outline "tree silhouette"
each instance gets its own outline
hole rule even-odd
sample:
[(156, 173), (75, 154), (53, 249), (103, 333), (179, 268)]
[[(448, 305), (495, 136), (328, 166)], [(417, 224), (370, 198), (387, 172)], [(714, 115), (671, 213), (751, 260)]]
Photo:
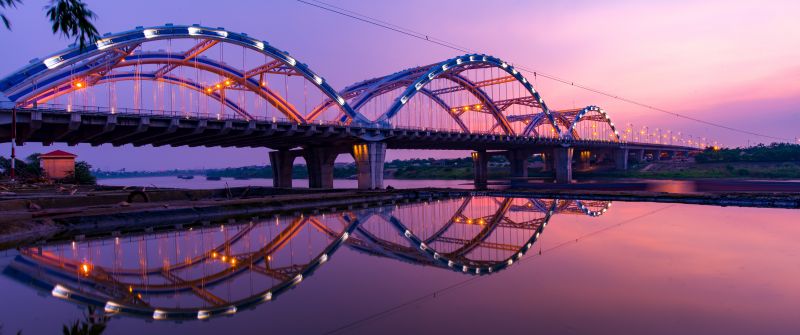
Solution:
[[(51, 0), (45, 7), (46, 14), (51, 24), (52, 30), (54, 34), (60, 34), (70, 38), (74, 38), (82, 50), (88, 43), (92, 43), (97, 40), (99, 34), (92, 22), (96, 18), (96, 14), (81, 0)], [(22, 0), (0, 0), (0, 9), (6, 9), (15, 8), (19, 5), (23, 4)], [(0, 12), (0, 18), (7, 29), (11, 30), (11, 23), (4, 12)]]

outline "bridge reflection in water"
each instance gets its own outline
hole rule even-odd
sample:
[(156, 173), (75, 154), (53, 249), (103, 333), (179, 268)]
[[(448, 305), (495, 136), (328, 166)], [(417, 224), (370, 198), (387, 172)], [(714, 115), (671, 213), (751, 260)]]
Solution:
[(4, 272), (39, 289), (49, 291), (52, 296), (88, 306), (92, 310), (104, 310), (105, 316), (117, 314), (164, 320), (206, 319), (226, 315), (270, 301), (305, 280), (330, 259), (339, 247), (344, 246), (364, 253), (471, 275), (490, 275), (510, 267), (532, 248), (552, 217), (559, 214), (574, 214), (595, 217), (607, 211), (612, 203), (603, 201), (536, 199), (472, 196), (324, 214), (256, 219), (241, 224), (205, 225), (182, 230), (113, 237), (24, 248)]

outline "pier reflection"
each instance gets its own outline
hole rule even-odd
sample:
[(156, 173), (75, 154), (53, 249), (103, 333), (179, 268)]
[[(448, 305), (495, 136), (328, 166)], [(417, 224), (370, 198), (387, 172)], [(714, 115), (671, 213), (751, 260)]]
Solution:
[(109, 236), (23, 248), (4, 272), (53, 296), (87, 306), (94, 316), (126, 315), (158, 320), (200, 320), (226, 315), (270, 301), (306, 280), (343, 246), (363, 253), (470, 275), (491, 275), (511, 266), (532, 248), (554, 215), (600, 216), (609, 209), (611, 201), (592, 201), (469, 196), (404, 203), (396, 203), (344, 211), (240, 220), (229, 219), (223, 224), (210, 222), (162, 231)]

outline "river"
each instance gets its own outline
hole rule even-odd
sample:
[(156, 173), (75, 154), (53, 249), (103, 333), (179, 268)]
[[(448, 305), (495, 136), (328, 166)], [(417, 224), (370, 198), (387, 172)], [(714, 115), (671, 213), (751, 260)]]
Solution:
[[(77, 322), (105, 326), (107, 334), (532, 334), (800, 334), (800, 216), (797, 210), (726, 207), (636, 202), (585, 201), (474, 196), (352, 210), (338, 213), (299, 213), (282, 217), (242, 218), (199, 224), (169, 222), (170, 229), (106, 236), (83, 236), (0, 252), (0, 293), (0, 322), (4, 334), (54, 334)], [(207, 180), (146, 179), (161, 187), (201, 187)], [(409, 181), (415, 185), (436, 186), (459, 185), (455, 182)], [(113, 183), (134, 185), (143, 180), (117, 180)], [(230, 186), (243, 185), (252, 181), (229, 181)], [(404, 182), (396, 187), (412, 187)]]
[[(171, 188), (202, 189), (209, 189), (231, 187), (258, 186), (272, 186), (272, 179), (258, 178), (244, 180), (231, 178), (223, 178), (217, 181), (211, 180), (206, 180), (205, 176), (196, 176), (192, 179), (181, 179), (174, 176), (165, 176), (163, 177), (108, 178), (98, 180), (98, 184), (113, 186), (137, 186)], [(384, 186), (391, 186), (397, 188), (443, 187), (469, 189), (473, 187), (472, 180), (412, 180), (384, 179)], [(334, 188), (357, 188), (357, 180), (351, 179), (334, 179)], [(295, 179), (292, 186), (299, 187), (308, 187), (308, 179)]]

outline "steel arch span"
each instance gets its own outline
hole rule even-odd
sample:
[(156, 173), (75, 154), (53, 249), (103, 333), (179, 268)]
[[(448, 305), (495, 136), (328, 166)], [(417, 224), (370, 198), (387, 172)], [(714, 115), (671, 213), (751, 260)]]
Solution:
[[(566, 124), (558, 121), (534, 87), (520, 72), (507, 62), (495, 57), (481, 54), (468, 54), (438, 63), (408, 69), (382, 77), (365, 80), (345, 88), (340, 95), (344, 97), (361, 117), (381, 127), (442, 129), (466, 132), (491, 133), (511, 135), (559, 137)], [(309, 115), (312, 120), (336, 102), (329, 100), (315, 108)], [(339, 115), (340, 121), (349, 122), (348, 115)], [(543, 125), (550, 134), (544, 134), (541, 128), (536, 128)]]
[(273, 300), (309, 278), (343, 246), (365, 254), (471, 275), (491, 275), (507, 269), (533, 249), (554, 215), (564, 214), (596, 217), (606, 212), (611, 202), (469, 195), (458, 198), (418, 199), (412, 203), (388, 205), (381, 202), (362, 209), (303, 214), (286, 217), (277, 216), (211, 224), (192, 223), (188, 229), (182, 226), (153, 233), (147, 231), (115, 232), (78, 241), (63, 240), (45, 245), (23, 247), (4, 273), (50, 293), (54, 297), (100, 309), (107, 315), (125, 315), (157, 320), (200, 320), (229, 315)]
[[(358, 218), (349, 218), (353, 213), (339, 213), (347, 220), (340, 220), (335, 216), (317, 218), (305, 217), (264, 219), (225, 226), (203, 227), (199, 229), (122, 239), (115, 237), (111, 243), (72, 242), (66, 245), (54, 245), (42, 249), (34, 247), (23, 248), (9, 267), (14, 275), (26, 282), (48, 291), (55, 297), (103, 309), (107, 315), (121, 314), (158, 320), (201, 320), (234, 314), (241, 310), (269, 302), (300, 284), (326, 263), (347, 240), (359, 224)], [(201, 240), (192, 247), (170, 255), (147, 252), (149, 248), (164, 247), (157, 242), (165, 238), (175, 239), (177, 248), (179, 235), (183, 242), (190, 239)], [(316, 241), (307, 245), (308, 253), (294, 252), (292, 244)], [(242, 281), (250, 281), (246, 290), (239, 286)], [(325, 226), (324, 235), (320, 235), (319, 226)], [(139, 256), (135, 258), (125, 258), (131, 254)], [(237, 289), (232, 289), (230, 284), (237, 284)]]
[[(44, 58), (34, 60), (23, 68), (0, 80), (0, 103), (9, 101), (17, 108), (61, 113), (73, 111), (140, 116), (144, 114), (213, 121), (257, 121), (308, 125), (312, 134), (317, 123), (335, 126), (354, 125), (372, 131), (374, 127), (390, 133), (393, 129), (433, 131), (449, 137), (454, 133), (487, 135), (526, 140), (542, 139), (569, 142), (625, 142), (608, 114), (597, 106), (588, 106), (582, 109), (554, 110), (549, 107), (535, 87), (536, 79), (532, 82), (507, 61), (486, 54), (469, 54), (359, 82), (337, 91), (304, 63), (264, 41), (220, 28), (166, 24), (107, 35), (84, 49), (73, 46)], [(64, 139), (36, 128), (40, 141), (47, 143)], [(80, 136), (84, 128), (69, 135), (75, 137), (70, 144), (80, 143), (94, 135)], [(359, 132), (360, 139), (373, 141), (394, 136), (382, 134), (364, 138)], [(293, 142), (281, 144), (281, 148), (308, 145)], [(22, 143), (35, 131), (31, 130), (17, 143)], [(245, 145), (268, 141), (254, 139)], [(196, 128), (201, 137), (204, 130)]]
[[(163, 26), (142, 27), (116, 34), (108, 34), (94, 44), (81, 49), (73, 45), (42, 60), (35, 59), (27, 66), (0, 80), (0, 92), (18, 107), (28, 107), (51, 103), (59, 97), (69, 96), (66, 109), (78, 109), (80, 99), (87, 102), (82, 105), (96, 105), (97, 100), (106, 99), (111, 112), (123, 109), (118, 101), (131, 96), (118, 97), (116, 83), (122, 81), (133, 81), (133, 110), (158, 109), (158, 100), (169, 102), (172, 107), (179, 101), (185, 114), (225, 117), (229, 114), (244, 119), (279, 117), (303, 124), (308, 121), (306, 105), (316, 105), (317, 101), (328, 100), (336, 102), (330, 107), (354, 120), (363, 121), (324, 79), (286, 52), (273, 47), (267, 42), (252, 38), (246, 34), (196, 25), (184, 26), (167, 24)], [(154, 103), (148, 109), (145, 105), (143, 81), (149, 83)], [(308, 99), (308, 87), (315, 87), (318, 98), (315, 102), (302, 101), (301, 97)], [(174, 85), (179, 94), (172, 89), (165, 94), (163, 84)], [(304, 91), (289, 99), (290, 91)], [(98, 86), (108, 86), (96, 91), (91, 90)], [(270, 115), (270, 105), (274, 110)]]

